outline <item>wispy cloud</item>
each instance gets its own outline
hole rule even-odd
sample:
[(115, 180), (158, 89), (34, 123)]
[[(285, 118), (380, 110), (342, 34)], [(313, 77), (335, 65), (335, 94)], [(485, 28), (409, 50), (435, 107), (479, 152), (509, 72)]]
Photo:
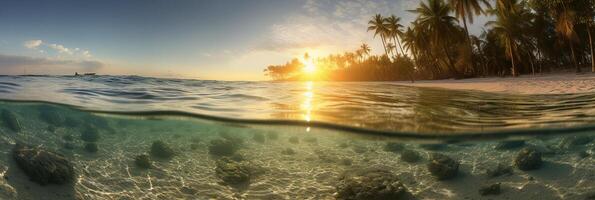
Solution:
[(92, 57), (91, 53), (87, 50), (82, 49), (78, 48), (68, 48), (63, 45), (59, 44), (49, 43), (44, 42), (43, 40), (36, 39), (34, 40), (29, 40), (24, 42), (23, 44), (24, 48), (37, 50), (41, 53), (49, 52), (46, 50), (51, 50), (60, 54), (79, 57), (86, 59), (90, 58)]
[(41, 40), (29, 40), (24, 42), (24, 46), (29, 49), (36, 49), (44, 42)]
[(4, 55), (0, 54), (0, 71), (4, 74), (21, 74), (22, 70), (26, 68), (27, 69), (36, 73), (47, 74), (62, 74), (66, 73), (69, 74), (74, 72), (72, 71), (95, 71), (101, 69), (106, 65), (103, 63), (98, 61), (78, 60), (61, 59), (43, 58), (39, 58), (26, 56)]
[(367, 23), (372, 16), (378, 13), (385, 15), (395, 14), (403, 19), (401, 23), (406, 24), (413, 20), (413, 15), (405, 10), (413, 9), (420, 1), (414, 0), (402, 0), (398, 1), (376, 0), (372, 1), (368, 0), (306, 0), (303, 6), (301, 14), (286, 17), (283, 22), (275, 24), (270, 27), (270, 34), (268, 38), (264, 40), (259, 48), (266, 50), (280, 51), (284, 50), (306, 48), (322, 48), (342, 50), (350, 50), (356, 48), (363, 42), (372, 43), (372, 46), (380, 49), (378, 42), (366, 31), (367, 27)]

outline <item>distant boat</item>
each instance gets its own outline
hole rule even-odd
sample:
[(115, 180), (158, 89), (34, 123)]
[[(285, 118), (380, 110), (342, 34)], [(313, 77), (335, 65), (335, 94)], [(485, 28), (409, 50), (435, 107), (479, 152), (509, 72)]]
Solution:
[(94, 76), (97, 74), (95, 73), (88, 73), (80, 74), (77, 72), (75, 72), (75, 76)]

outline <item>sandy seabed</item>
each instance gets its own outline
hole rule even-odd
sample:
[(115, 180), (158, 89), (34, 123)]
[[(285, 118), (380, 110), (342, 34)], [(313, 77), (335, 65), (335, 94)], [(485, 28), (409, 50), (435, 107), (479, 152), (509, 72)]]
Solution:
[[(523, 171), (513, 168), (512, 174), (491, 178), (486, 175), (486, 171), (499, 165), (512, 166), (512, 161), (522, 147), (496, 150), (497, 141), (468, 142), (459, 144), (445, 144), (428, 147), (413, 141), (403, 141), (313, 128), (282, 126), (250, 126), (176, 118), (128, 118), (104, 116), (92, 116), (87, 113), (69, 110), (59, 111), (63, 115), (77, 119), (92, 119), (82, 123), (106, 122), (108, 127), (99, 129), (100, 137), (98, 143), (99, 151), (95, 153), (86, 152), (80, 139), (81, 126), (60, 126), (48, 130), (49, 125), (38, 118), (37, 106), (10, 106), (10, 110), (17, 115), (23, 127), (20, 132), (14, 132), (4, 126), (0, 126), (0, 171), (4, 178), (0, 180), (0, 199), (330, 199), (334, 199), (338, 182), (341, 175), (354, 169), (379, 168), (395, 174), (414, 197), (420, 199), (584, 199), (595, 197), (595, 144), (592, 133), (584, 135), (590, 139), (588, 143), (568, 143), (576, 136), (529, 138), (524, 146), (530, 146), (543, 153), (544, 164), (539, 170)], [(31, 181), (16, 165), (11, 151), (16, 141), (26, 141), (30, 144), (62, 154), (73, 163), (76, 173), (76, 180), (71, 184), (42, 186)], [(230, 136), (243, 141), (235, 154), (242, 158), (239, 162), (256, 169), (257, 173), (252, 173), (248, 183), (240, 187), (228, 184), (216, 174), (217, 162), (220, 158), (209, 153), (210, 141)], [(458, 176), (450, 180), (438, 180), (426, 169), (431, 152), (439, 152), (449, 156), (460, 163)], [(153, 168), (146, 170), (138, 168), (133, 162), (136, 155), (149, 153), (152, 141), (162, 140), (171, 146), (177, 154), (171, 159), (154, 159)], [(411, 164), (400, 159), (400, 151), (385, 151), (386, 142), (400, 142), (404, 148), (419, 152), (422, 159)], [(481, 187), (496, 183), (501, 183), (501, 195), (482, 196), (478, 191)], [(74, 149), (65, 148), (65, 135), (74, 136)], [(265, 138), (254, 139), (261, 133)]]

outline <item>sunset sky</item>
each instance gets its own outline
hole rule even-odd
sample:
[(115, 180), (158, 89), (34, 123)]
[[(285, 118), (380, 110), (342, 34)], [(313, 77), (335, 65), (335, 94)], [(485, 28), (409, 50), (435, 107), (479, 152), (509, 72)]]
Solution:
[[(265, 80), (262, 70), (269, 64), (281, 64), (294, 57), (308, 52), (314, 57), (354, 50), (363, 42), (371, 45), (374, 54), (380, 54), (382, 50), (380, 41), (373, 39), (371, 32), (366, 32), (367, 22), (376, 13), (387, 15), (394, 14), (402, 18), (402, 24), (407, 25), (416, 16), (406, 11), (419, 5), (419, 0), (241, 0), (231, 1), (227, 0), (211, 1), (191, 0), (163, 1), (151, 0), (116, 0), (94, 1), (68, 0), (45, 1), (17, 0), (19, 1), (0, 1), (0, 74), (71, 74), (75, 72), (96, 72), (101, 74), (232, 80)], [(478, 34), (486, 19), (477, 19), (470, 32)]]

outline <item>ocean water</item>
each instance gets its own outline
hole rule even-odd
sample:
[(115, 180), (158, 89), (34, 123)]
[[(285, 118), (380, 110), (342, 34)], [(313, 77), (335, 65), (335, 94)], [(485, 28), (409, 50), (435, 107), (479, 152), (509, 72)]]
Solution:
[[(0, 84), (0, 172), (4, 177), (0, 182), (0, 199), (587, 199), (595, 197), (595, 94), (537, 95), (497, 94), (473, 91), (456, 91), (398, 86), (392, 83), (256, 82), (233, 82), (109, 76), (72, 77), (40, 76), (1, 76)], [(16, 144), (23, 144), (39, 152), (47, 152), (72, 164), (72, 179), (58, 183), (40, 184), (41, 174), (31, 174), (17, 161)], [(55, 169), (60, 167), (36, 163), (35, 170)]]

